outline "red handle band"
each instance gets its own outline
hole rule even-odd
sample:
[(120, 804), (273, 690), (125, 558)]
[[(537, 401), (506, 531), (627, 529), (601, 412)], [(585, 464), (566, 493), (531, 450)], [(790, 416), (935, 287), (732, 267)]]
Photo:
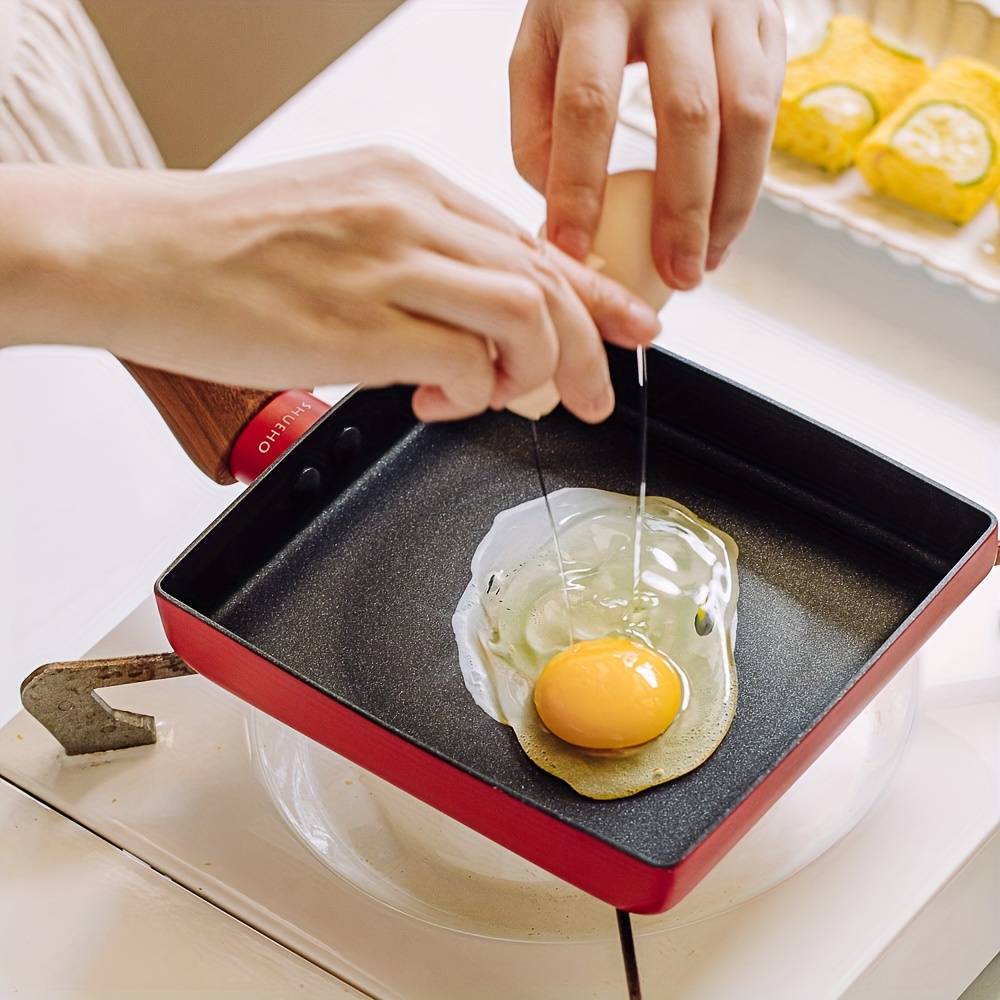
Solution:
[(234, 478), (244, 483), (249, 483), (265, 470), (330, 409), (329, 405), (306, 391), (300, 390), (288, 390), (274, 397), (249, 421), (240, 433), (230, 452), (229, 467)]

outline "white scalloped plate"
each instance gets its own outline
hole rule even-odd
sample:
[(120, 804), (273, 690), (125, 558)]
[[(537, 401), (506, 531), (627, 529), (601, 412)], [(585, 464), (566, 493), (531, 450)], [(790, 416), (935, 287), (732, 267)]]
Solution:
[[(782, 208), (806, 214), (823, 227), (843, 229), (864, 246), (882, 246), (892, 258), (906, 265), (922, 265), (937, 281), (964, 285), (975, 297), (990, 301), (1000, 300), (1000, 238), (997, 208), (992, 199), (982, 211), (962, 228), (872, 193), (855, 169), (833, 177), (784, 153), (772, 151), (764, 181), (763, 193)], [(951, 55), (968, 54), (1000, 66), (1000, 20), (982, 5), (968, 0), (781, 0), (788, 29), (788, 50), (790, 57), (816, 47), (832, 15), (845, 12), (868, 20), (884, 40), (922, 55), (932, 66)], [(641, 67), (630, 67), (620, 109), (621, 122), (651, 136), (655, 133), (646, 75)]]

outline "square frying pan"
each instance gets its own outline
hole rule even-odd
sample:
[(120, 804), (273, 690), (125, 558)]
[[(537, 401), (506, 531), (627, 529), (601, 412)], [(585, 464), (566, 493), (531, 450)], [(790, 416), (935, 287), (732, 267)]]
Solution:
[[(262, 710), (589, 893), (622, 910), (655, 914), (676, 904), (796, 779), (990, 570), (997, 556), (997, 520), (991, 513), (860, 445), (726, 379), (659, 349), (649, 350), (648, 491), (675, 499), (731, 535), (739, 545), (738, 707), (730, 732), (708, 761), (684, 777), (621, 800), (591, 801), (529, 762), (511, 730), (480, 711), (464, 687), (450, 618), (470, 577), (471, 555), (499, 511), (539, 495), (528, 423), (509, 413), (490, 413), (458, 424), (422, 425), (412, 416), (408, 387), (356, 391), (318, 420), (174, 562), (155, 585), (159, 609), (172, 646), (193, 668)], [(539, 423), (540, 454), (549, 489), (578, 485), (634, 494), (637, 484), (639, 402), (633, 353), (608, 349), (618, 406), (601, 426), (586, 426), (559, 408)]]

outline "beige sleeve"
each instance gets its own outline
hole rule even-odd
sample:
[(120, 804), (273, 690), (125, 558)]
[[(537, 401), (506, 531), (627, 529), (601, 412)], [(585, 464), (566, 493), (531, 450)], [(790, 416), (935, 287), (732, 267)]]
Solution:
[(163, 167), (163, 161), (151, 136), (95, 30), (77, 0), (0, 0), (0, 162), (45, 162), (149, 168)]

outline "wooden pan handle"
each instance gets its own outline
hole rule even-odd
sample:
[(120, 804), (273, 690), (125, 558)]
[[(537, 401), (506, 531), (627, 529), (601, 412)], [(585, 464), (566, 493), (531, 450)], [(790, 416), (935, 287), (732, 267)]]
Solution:
[(132, 375), (156, 407), (185, 451), (199, 469), (219, 484), (228, 485), (236, 482), (229, 468), (230, 451), (240, 432), (276, 393), (272, 391), (237, 387), (187, 377), (122, 360), (122, 364)]

